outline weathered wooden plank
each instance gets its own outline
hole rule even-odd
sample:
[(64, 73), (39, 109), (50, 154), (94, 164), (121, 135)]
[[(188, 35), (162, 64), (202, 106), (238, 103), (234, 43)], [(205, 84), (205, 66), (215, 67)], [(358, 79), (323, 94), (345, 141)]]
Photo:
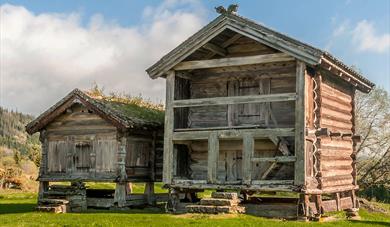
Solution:
[(296, 74), (296, 88), (297, 98), (295, 104), (295, 156), (297, 157), (297, 161), (295, 163), (295, 173), (294, 175), (295, 185), (305, 185), (306, 169), (306, 164), (305, 141), (305, 121), (306, 117), (305, 112), (305, 63), (301, 62), (302, 61), (297, 61)]
[(252, 184), (255, 185), (290, 185), (294, 184), (294, 181), (292, 180), (252, 180)]
[(280, 163), (291, 162), (295, 162), (297, 158), (294, 156), (279, 156), (275, 157), (271, 157), (257, 158), (252, 158), (251, 161), (254, 162), (275, 162)]
[(223, 48), (214, 44), (211, 43), (207, 43), (202, 47), (212, 52), (221, 56), (225, 56), (227, 55), (227, 51)]
[(279, 62), (293, 60), (294, 58), (287, 54), (283, 53), (278, 53), (274, 54), (270, 54), (253, 56), (243, 57), (226, 58), (218, 59), (205, 60), (191, 61), (186, 61), (178, 63), (174, 68), (174, 70), (190, 70), (206, 68), (227, 67), (231, 66), (246, 65), (265, 63), (275, 62)]
[(296, 93), (282, 93), (280, 94), (255, 95), (238, 96), (232, 97), (220, 97), (208, 98), (192, 99), (176, 100), (172, 103), (174, 108), (189, 107), (220, 105), (242, 104), (255, 103), (279, 102), (296, 100)]
[(253, 156), (254, 150), (254, 139), (251, 133), (244, 133), (243, 136), (243, 148), (242, 153), (243, 151), (242, 162), (242, 169), (243, 183), (248, 185), (251, 184), (251, 178), (252, 180), (251, 171), (251, 160)]
[(207, 169), (207, 177), (208, 183), (215, 183), (217, 178), (217, 167), (219, 152), (219, 142), (218, 135), (216, 132), (212, 132), (209, 134), (208, 143), (208, 150)]
[(269, 192), (291, 192), (296, 190), (297, 189), (295, 185), (289, 184), (279, 184), (281, 185), (270, 183), (272, 184), (265, 184), (267, 185), (261, 184), (258, 185), (252, 184), (248, 186), (246, 185), (240, 185), (218, 184), (206, 184), (202, 183), (200, 184), (172, 184), (171, 186), (172, 188), (193, 189), (211, 189), (220, 190), (218, 189), (225, 190), (251, 190)]
[[(237, 139), (242, 138), (244, 133), (251, 133), (254, 138), (267, 138), (271, 135), (286, 137), (295, 135), (294, 132), (294, 128), (272, 128), (270, 129), (248, 129), (234, 130), (236, 129), (228, 130), (219, 130), (214, 132), (216, 132), (219, 138), (228, 139)], [(215, 130), (206, 130), (204, 131), (179, 132), (173, 132), (173, 141), (190, 140), (207, 140), (210, 133)]]
[(173, 169), (172, 170), (173, 164), (173, 146), (172, 135), (174, 126), (173, 123), (174, 114), (173, 107), (174, 93), (175, 71), (169, 71), (167, 75), (166, 82), (166, 108), (165, 113), (164, 136), (164, 145), (163, 168), (163, 182), (166, 184), (170, 184), (172, 179)]

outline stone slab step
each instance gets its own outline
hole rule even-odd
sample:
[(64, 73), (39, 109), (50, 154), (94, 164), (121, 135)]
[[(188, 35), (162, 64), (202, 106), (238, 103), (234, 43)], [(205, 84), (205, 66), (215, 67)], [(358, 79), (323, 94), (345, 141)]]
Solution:
[(238, 200), (230, 199), (211, 198), (204, 198), (200, 200), (200, 205), (206, 205), (223, 206), (237, 206), (239, 201)]
[(187, 207), (186, 205), (187, 212), (192, 213), (205, 213), (210, 214), (227, 213), (235, 213), (235, 209), (234, 209), (230, 206), (221, 206), (203, 205), (188, 205)]
[(42, 212), (59, 213), (66, 213), (67, 211), (66, 205), (41, 205), (36, 207), (36, 210)]
[(237, 193), (231, 192), (212, 192), (211, 198), (212, 196), (212, 198), (225, 199), (230, 199), (237, 200), (238, 198), (238, 197)]
[(69, 202), (68, 200), (60, 199), (40, 199), (39, 202), (40, 205), (47, 204), (59, 205), (68, 204)]

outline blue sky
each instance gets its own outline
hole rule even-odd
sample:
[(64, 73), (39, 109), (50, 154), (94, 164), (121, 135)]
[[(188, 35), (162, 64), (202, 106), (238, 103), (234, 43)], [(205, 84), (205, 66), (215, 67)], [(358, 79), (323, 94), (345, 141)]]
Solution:
[[(2, 6), (1, 27), (3, 54), (1, 77), (1, 105), (35, 114), (40, 112), (53, 103), (74, 87), (86, 88), (95, 81), (105, 86), (108, 91), (115, 90), (136, 95), (140, 93), (154, 101), (162, 101), (163, 89), (163, 81), (149, 81), (144, 71), (152, 63), (202, 26), (217, 16), (213, 7), (220, 5), (239, 4), (239, 14), (300, 40), (330, 52), (348, 64), (357, 66), (365, 76), (390, 92), (390, 0), (334, 0), (320, 1), (306, 0), (292, 1), (284, 0), (262, 1), (203, 1), (191, 0), (141, 1), (44, 1), (40, 0), (30, 1), (0, 1)], [(36, 80), (36, 83), (26, 83), (30, 90), (41, 84), (45, 84), (46, 93), (40, 92), (36, 95), (53, 94), (46, 98), (45, 104), (33, 104), (24, 100), (32, 94), (16, 92), (18, 82), (30, 79)], [(61, 68), (51, 61), (53, 57), (68, 63), (67, 67)], [(125, 52), (122, 50), (137, 52), (137, 56)], [(26, 62), (36, 62), (35, 65), (26, 66)], [(40, 45), (38, 41), (47, 42), (47, 46)], [(65, 27), (64, 34), (56, 30)], [(94, 46), (85, 44), (89, 39)], [(137, 86), (132, 85), (134, 80), (138, 82)], [(22, 39), (33, 40), (28, 43)]]

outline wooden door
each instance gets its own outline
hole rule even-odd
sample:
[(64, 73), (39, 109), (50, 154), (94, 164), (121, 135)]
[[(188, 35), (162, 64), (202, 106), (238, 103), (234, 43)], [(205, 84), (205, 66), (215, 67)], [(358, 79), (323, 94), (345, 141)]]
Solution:
[[(242, 170), (241, 172), (242, 166), (242, 151), (240, 150), (226, 150), (225, 152), (223, 149), (220, 153), (218, 163), (217, 173), (217, 177), (218, 181), (226, 183), (240, 181), (242, 178)], [(229, 141), (230, 144), (233, 141)]]
[[(229, 105), (228, 108), (228, 126), (258, 126), (267, 127), (269, 126), (270, 104), (268, 103), (251, 103), (247, 104)], [(257, 79), (251, 78), (249, 79), (230, 81), (228, 83), (228, 96), (242, 96), (255, 95), (270, 94), (270, 79)]]

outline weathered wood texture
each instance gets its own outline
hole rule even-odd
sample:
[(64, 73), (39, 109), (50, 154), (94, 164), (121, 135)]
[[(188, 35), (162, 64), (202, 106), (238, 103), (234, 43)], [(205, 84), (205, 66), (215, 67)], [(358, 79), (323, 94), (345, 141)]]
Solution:
[[(191, 81), (191, 99), (238, 96), (246, 96), (250, 95), (288, 93), (295, 92), (295, 71), (294, 64), (289, 62), (281, 63), (254, 65), (235, 67), (230, 67), (222, 71), (215, 69), (192, 71), (193, 77)], [(244, 125), (248, 124), (265, 126), (265, 120), (269, 115), (262, 111), (264, 104), (258, 103), (251, 103), (249, 104), (242, 104), (189, 107), (188, 127), (193, 128), (228, 126), (240, 125)], [(294, 126), (294, 113), (290, 110), (294, 109), (294, 102), (284, 101), (286, 102), (276, 102), (268, 105), (279, 127), (289, 127)], [(274, 122), (270, 120), (268, 125), (275, 128)], [(265, 87), (269, 90), (264, 92)]]
[(322, 128), (326, 128), (332, 133), (336, 133), (349, 134), (349, 136), (336, 136), (338, 135), (322, 138), (320, 139), (321, 153), (320, 159), (321, 175), (321, 184), (323, 189), (354, 185), (353, 184), (353, 180), (356, 174), (353, 170), (353, 148), (352, 131), (354, 123), (353, 114), (353, 90), (350, 85), (347, 84), (340, 79), (329, 76), (323, 78), (320, 85), (321, 106), (320, 125)]
[[(75, 179), (93, 181), (113, 181), (117, 179), (119, 171), (118, 166), (125, 164), (125, 171), (128, 175), (123, 178), (130, 180), (144, 180), (148, 181), (157, 179), (161, 179), (162, 169), (162, 140), (161, 135), (155, 136), (149, 131), (139, 134), (129, 133), (126, 135), (121, 134), (126, 141), (124, 147), (120, 147), (121, 141), (118, 140), (118, 133), (117, 128), (88, 109), (81, 104), (76, 103), (47, 126), (44, 135), (45, 146), (44, 165), (45, 170), (41, 174), (41, 178), (57, 181)], [(123, 157), (124, 161), (118, 160), (120, 152), (125, 152)], [(153, 134), (161, 133), (157, 131)], [(118, 151), (121, 149), (126, 149), (123, 151)], [(152, 175), (155, 179), (150, 179)]]
[(47, 127), (48, 151), (47, 157), (48, 173), (60, 173), (77, 175), (77, 174), (94, 176), (102, 172), (115, 172), (116, 168), (116, 156), (117, 148), (116, 133), (116, 128), (98, 116), (79, 104), (75, 104), (51, 123)]
[(321, 120), (320, 124), (322, 128), (328, 128), (330, 131), (335, 132), (351, 133), (353, 124), (352, 119), (352, 103), (353, 91), (351, 88), (351, 86), (346, 84), (341, 81), (327, 77), (323, 77), (323, 80), (321, 84)]

